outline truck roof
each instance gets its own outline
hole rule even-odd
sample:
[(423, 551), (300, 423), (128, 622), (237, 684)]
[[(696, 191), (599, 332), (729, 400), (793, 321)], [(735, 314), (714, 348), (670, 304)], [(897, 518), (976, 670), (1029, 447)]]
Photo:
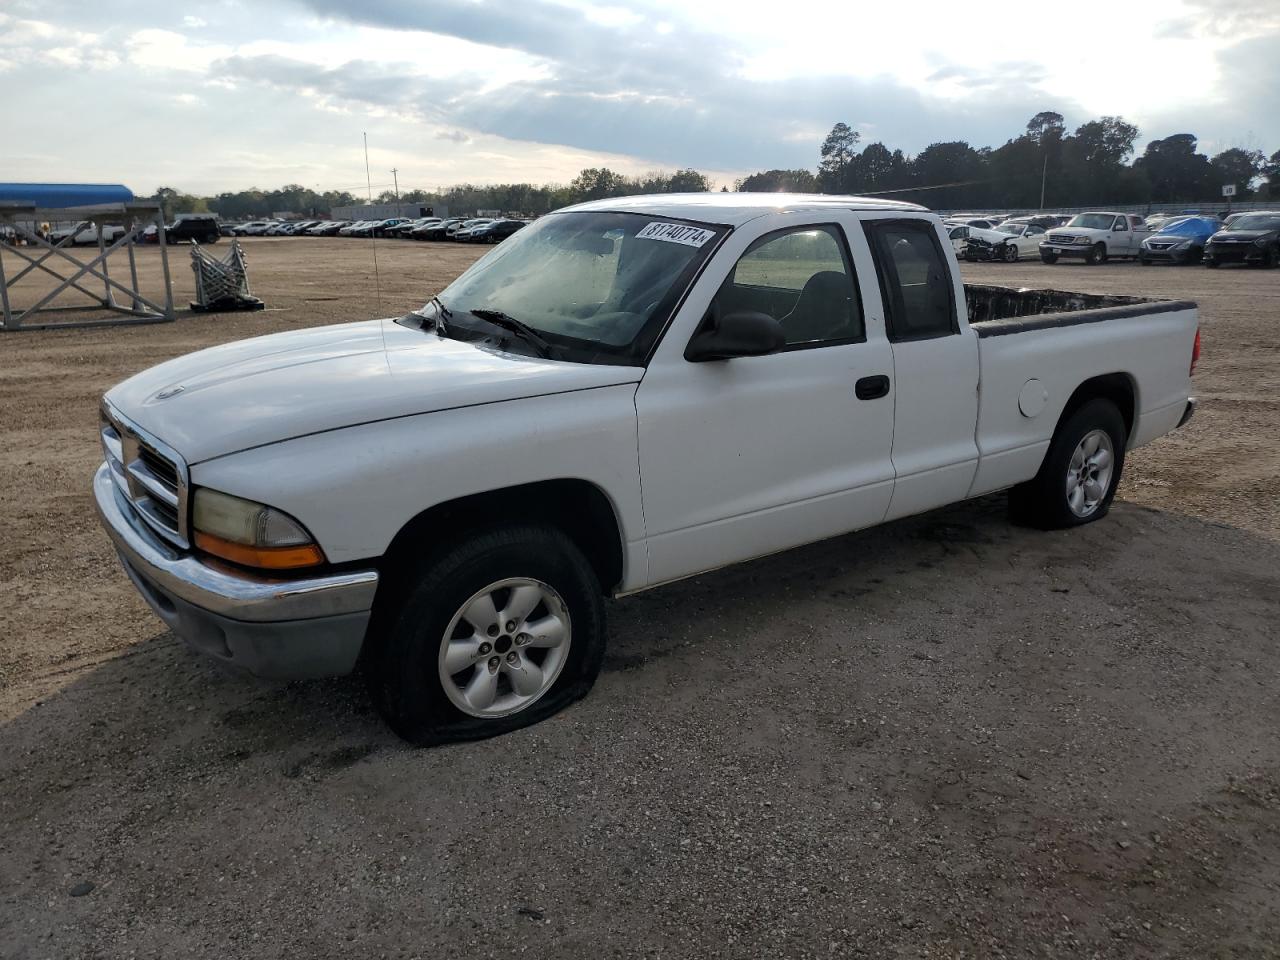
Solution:
[(566, 210), (625, 212), (717, 223), (736, 227), (765, 214), (840, 209), (883, 211), (929, 212), (927, 208), (914, 203), (866, 197), (830, 195), (744, 192), (740, 193), (696, 193), (643, 195), (604, 199), (571, 206)]

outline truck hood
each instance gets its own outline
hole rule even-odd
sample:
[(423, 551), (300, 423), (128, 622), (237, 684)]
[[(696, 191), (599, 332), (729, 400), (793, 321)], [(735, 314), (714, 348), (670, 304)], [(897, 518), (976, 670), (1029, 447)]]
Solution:
[(451, 340), (384, 319), (286, 332), (222, 345), (171, 360), (146, 370), (110, 389), (105, 399), (122, 414), (176, 450), (191, 464), (237, 451), (313, 433), (387, 419), (474, 405), (637, 382), (644, 372), (642, 367), (597, 365), (538, 359), (502, 352), (485, 343)]

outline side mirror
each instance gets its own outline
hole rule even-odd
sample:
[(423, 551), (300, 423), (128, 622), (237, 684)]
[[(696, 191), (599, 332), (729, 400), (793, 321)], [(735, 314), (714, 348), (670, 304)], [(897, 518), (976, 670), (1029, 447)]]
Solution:
[(769, 354), (779, 350), (786, 344), (786, 335), (780, 323), (769, 315), (758, 312), (738, 312), (721, 316), (718, 321), (696, 333), (686, 348), (684, 356), (688, 361), (699, 362)]

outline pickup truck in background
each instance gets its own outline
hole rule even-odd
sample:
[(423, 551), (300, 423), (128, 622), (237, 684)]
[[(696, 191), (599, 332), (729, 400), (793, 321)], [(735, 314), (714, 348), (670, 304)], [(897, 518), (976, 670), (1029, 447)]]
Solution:
[(1056, 263), (1060, 257), (1080, 257), (1089, 265), (1104, 263), (1111, 258), (1136, 258), (1140, 256), (1142, 242), (1152, 233), (1142, 217), (1129, 214), (1105, 212), (1078, 213), (1063, 226), (1051, 229), (1039, 246), (1042, 262), (1049, 264)]
[(195, 648), (264, 676), (303, 677), (345, 674), (361, 662), (376, 707), (400, 735), (417, 744), (488, 736), (533, 723), (587, 693), (601, 665), (605, 641), (605, 599), (1004, 489), (1016, 520), (1048, 528), (1084, 525), (1107, 514), (1128, 452), (1178, 427), (1192, 415), (1191, 378), (1200, 346), (1195, 304), (963, 284), (941, 220), (914, 204), (846, 197), (757, 194), (697, 194), (609, 199), (546, 215), (501, 244), (412, 315), (282, 333), (218, 346), (147, 369), (110, 390), (102, 401), (103, 462), (93, 482), (97, 508), (130, 577), (160, 617)]

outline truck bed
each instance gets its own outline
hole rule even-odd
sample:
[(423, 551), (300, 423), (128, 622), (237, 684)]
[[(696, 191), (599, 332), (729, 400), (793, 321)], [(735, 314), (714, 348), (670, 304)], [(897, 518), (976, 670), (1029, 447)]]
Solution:
[(980, 337), (993, 337), (1031, 330), (1099, 322), (1126, 317), (1182, 311), (1195, 308), (1195, 302), (1123, 296), (1077, 293), (1048, 289), (1037, 290), (965, 283), (965, 291), (969, 322)]

